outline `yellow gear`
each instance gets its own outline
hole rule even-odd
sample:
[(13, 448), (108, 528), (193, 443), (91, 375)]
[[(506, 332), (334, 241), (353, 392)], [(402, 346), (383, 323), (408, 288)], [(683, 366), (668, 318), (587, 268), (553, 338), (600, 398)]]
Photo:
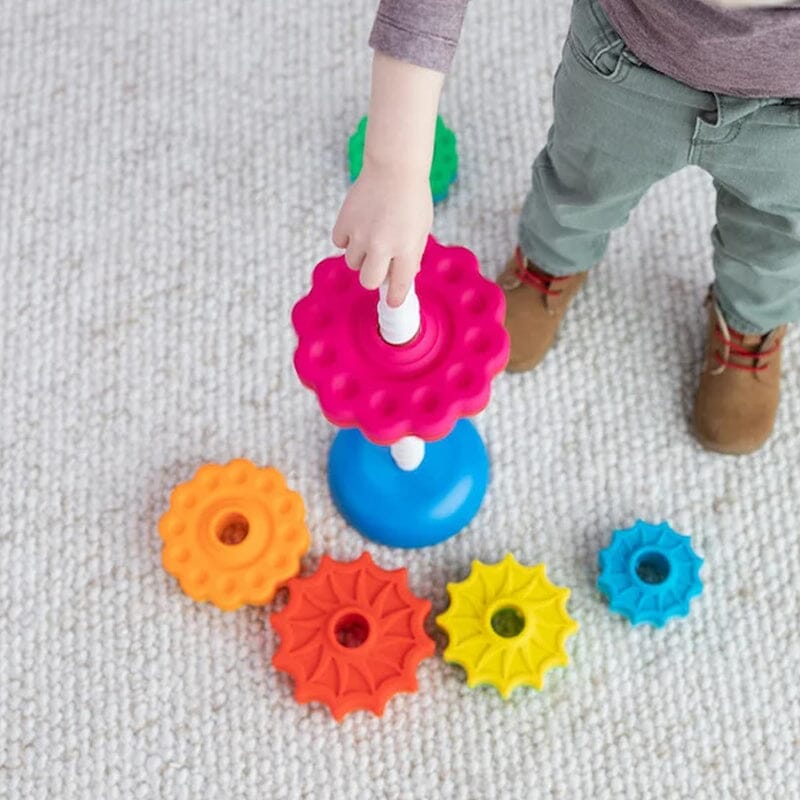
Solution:
[(491, 565), (473, 560), (471, 573), (463, 582), (447, 584), (451, 606), (437, 618), (437, 623), (448, 633), (449, 643), (443, 654), (445, 660), (462, 666), (466, 670), (468, 687), (491, 683), (506, 700), (517, 686), (530, 685), (541, 691), (545, 673), (554, 666), (567, 666), (569, 659), (564, 645), (567, 637), (577, 632), (579, 624), (568, 615), (566, 604), (571, 590), (553, 584), (548, 580), (544, 564), (523, 567), (509, 552), (502, 561)]

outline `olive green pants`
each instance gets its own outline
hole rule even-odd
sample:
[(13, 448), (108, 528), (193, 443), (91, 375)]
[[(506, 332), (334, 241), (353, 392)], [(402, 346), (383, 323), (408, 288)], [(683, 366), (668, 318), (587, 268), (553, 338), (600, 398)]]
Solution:
[(595, 0), (575, 0), (570, 30), (554, 85), (554, 120), (546, 146), (534, 163), (531, 189), (521, 215), (518, 240), (525, 255), (551, 274), (564, 275), (588, 269), (603, 257), (611, 230), (624, 225), (632, 209), (653, 183), (688, 165), (698, 165), (712, 175), (717, 193), (717, 220), (713, 231), (715, 296), (729, 324), (743, 333), (762, 333), (800, 318), (800, 100), (776, 98), (745, 99), (696, 90), (646, 66), (630, 52)]

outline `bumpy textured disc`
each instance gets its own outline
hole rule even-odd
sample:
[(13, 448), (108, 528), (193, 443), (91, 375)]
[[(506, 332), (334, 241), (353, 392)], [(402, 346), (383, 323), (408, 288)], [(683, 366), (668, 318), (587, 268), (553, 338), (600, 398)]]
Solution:
[(474, 560), (470, 575), (462, 582), (448, 584), (450, 607), (436, 621), (448, 633), (449, 643), (444, 652), (444, 660), (463, 666), (466, 672), (468, 685), (489, 684), (494, 685), (504, 698), (508, 698), (517, 686), (528, 685), (542, 690), (545, 673), (553, 667), (566, 666), (569, 660), (565, 647), (565, 640), (579, 629), (578, 623), (568, 615), (566, 604), (571, 590), (553, 584), (549, 581), (543, 563), (532, 567), (521, 565), (509, 553), (500, 563), (489, 565)]
[(607, 596), (610, 609), (627, 617), (634, 624), (647, 623), (661, 628), (670, 618), (688, 616), (691, 598), (703, 592), (699, 572), (703, 561), (693, 550), (690, 537), (677, 533), (666, 522), (656, 525), (639, 520), (632, 528), (615, 531), (609, 546), (600, 551), (598, 558), (600, 573), (597, 583), (599, 589)]
[(410, 434), (432, 442), (449, 434), (458, 419), (479, 413), (488, 403), (492, 378), (506, 366), (510, 343), (504, 327), (505, 303), (501, 288), (481, 276), (477, 259), (467, 248), (441, 246), (431, 236), (424, 253), (416, 285), (421, 314), (421, 330), (410, 343), (398, 346), (386, 343), (379, 333), (377, 317), (378, 292), (362, 288), (357, 273), (348, 268), (344, 256), (326, 259), (315, 267), (311, 292), (296, 304), (291, 317), (299, 339), (293, 363), (302, 382), (317, 393), (322, 411), (328, 420), (341, 428), (357, 427), (374, 444), (391, 444)]
[(434, 643), (424, 631), (424, 621), (430, 609), (429, 601), (416, 597), (408, 588), (406, 569), (387, 571), (376, 566), (367, 552), (352, 562), (339, 562), (324, 556), (317, 572), (310, 577), (293, 579), (289, 584), (289, 603), (282, 611), (271, 616), (271, 623), (282, 641), (272, 660), (276, 668), (290, 674), (295, 682), (295, 698), (302, 703), (317, 701), (327, 705), (338, 721), (354, 710), (368, 710), (380, 717), (388, 700), (399, 692), (414, 692), (417, 688), (416, 670), (420, 661), (434, 654)]
[(299, 572), (301, 558), (310, 545), (303, 501), (300, 495), (288, 489), (284, 477), (274, 467), (260, 468), (243, 458), (224, 465), (210, 464), (202, 466), (191, 480), (176, 487), (171, 494), (169, 510), (159, 520), (159, 531), (163, 540), (162, 561), (166, 570), (177, 578), (183, 591), (197, 601), (209, 601), (223, 610), (233, 610), (245, 604), (263, 605), (271, 601), (278, 588)]
[[(446, 126), (441, 116), (437, 116), (434, 149), (430, 178), (430, 184), (433, 202), (437, 203), (448, 198), (450, 186), (456, 181), (458, 172), (458, 160), (456, 134)], [(367, 124), (366, 115), (360, 121), (348, 144), (348, 162), (351, 181), (355, 181), (361, 171), (363, 164), (363, 155)]]

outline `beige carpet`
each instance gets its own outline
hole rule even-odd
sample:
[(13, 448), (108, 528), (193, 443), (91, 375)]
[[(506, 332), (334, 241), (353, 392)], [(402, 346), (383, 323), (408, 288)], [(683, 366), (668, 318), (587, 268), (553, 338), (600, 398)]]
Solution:
[[(785, 398), (775, 439), (762, 454), (737, 462), (704, 454), (688, 433), (687, 418), (700, 355), (712, 209), (709, 181), (699, 172), (682, 173), (649, 194), (574, 307), (555, 356), (534, 375), (498, 378), (491, 406), (478, 422), (493, 457), (493, 482), (484, 509), (466, 532), (436, 549), (408, 553), (368, 547), (381, 566), (408, 565), (412, 587), (443, 609), (446, 581), (465, 577), (472, 557), (495, 561), (511, 550), (524, 563), (546, 562), (552, 579), (573, 589), (570, 609), (583, 627), (570, 644), (571, 666), (549, 676), (544, 693), (520, 690), (506, 703), (491, 689), (467, 690), (461, 671), (436, 657), (420, 666), (420, 693), (394, 698), (382, 719), (356, 714), (337, 726), (322, 707), (296, 705), (290, 681), (269, 666), (276, 643), (263, 608), (227, 614), (189, 600), (162, 569), (156, 525), (172, 487), (204, 463), (242, 456), (279, 467), (306, 499), (314, 543), (304, 569), (312, 571), (322, 553), (349, 559), (368, 545), (339, 518), (326, 494), (325, 459), (332, 432), (293, 373), (290, 308), (307, 287), (312, 264), (332, 251), (328, 235), (345, 188), (345, 139), (367, 106), (369, 50), (365, 45), (375, 4), (366, 0), (149, 0), (6, 0), (0, 4), (0, 641), (0, 798), (32, 798), (315, 798), (787, 798), (800, 796), (798, 455), (800, 443), (800, 338), (788, 337)], [(439, 238), (469, 245), (493, 275), (510, 250), (531, 161), (551, 119), (551, 82), (568, 19), (568, 1), (497, 0), (473, 3), (442, 111), (460, 136), (461, 180), (436, 217)], [(660, 630), (634, 629), (609, 612), (594, 587), (596, 554), (615, 529), (639, 518), (671, 521), (705, 556), (705, 591), (687, 619)]]

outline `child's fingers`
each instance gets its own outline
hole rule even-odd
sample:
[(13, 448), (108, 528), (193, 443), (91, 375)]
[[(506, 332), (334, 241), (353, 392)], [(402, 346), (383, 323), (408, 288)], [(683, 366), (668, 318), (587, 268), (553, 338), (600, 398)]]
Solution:
[(351, 241), (348, 245), (345, 255), (345, 259), (348, 266), (352, 270), (357, 271), (361, 269), (367, 255), (364, 249)]
[(345, 227), (340, 218), (336, 222), (332, 231), (332, 235), (331, 236), (333, 244), (337, 247), (345, 250), (349, 244), (349, 235), (346, 231)]
[(362, 266), (360, 276), (360, 283), (366, 288), (371, 290), (376, 289), (383, 283), (386, 277), (389, 266), (390, 260), (389, 256), (384, 254), (380, 251), (370, 250), (367, 254)]
[(408, 268), (398, 268), (396, 258), (392, 263), (389, 274), (389, 284), (387, 294), (387, 302), (390, 307), (399, 307), (405, 299), (411, 287), (413, 276), (408, 277)]
[(420, 256), (416, 255), (406, 255), (395, 257), (392, 261), (389, 273), (389, 287), (387, 295), (387, 302), (390, 307), (399, 307), (405, 299), (416, 274), (419, 270)]
[(387, 304), (393, 308), (399, 307), (403, 302), (407, 295), (411, 285), (410, 281), (402, 281), (395, 279), (391, 279), (389, 285), (389, 289), (387, 293)]

